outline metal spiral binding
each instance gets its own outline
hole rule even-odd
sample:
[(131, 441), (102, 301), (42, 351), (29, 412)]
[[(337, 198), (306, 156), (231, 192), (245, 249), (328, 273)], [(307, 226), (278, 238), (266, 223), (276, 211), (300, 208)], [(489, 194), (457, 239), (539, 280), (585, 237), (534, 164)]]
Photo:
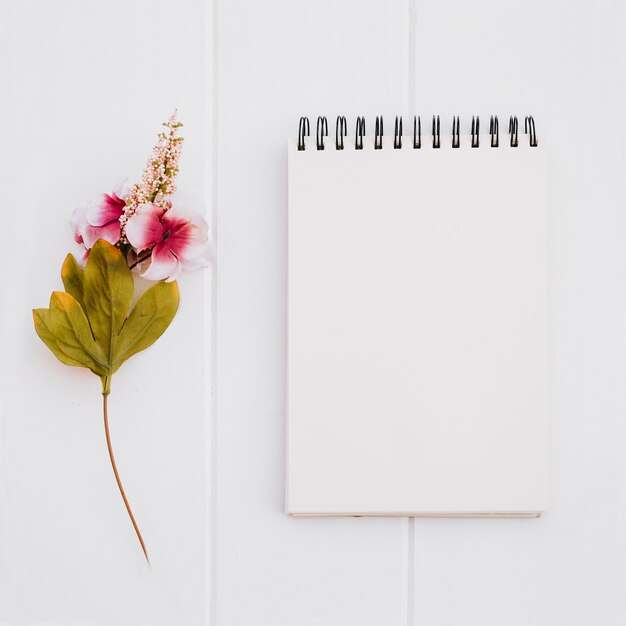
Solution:
[(497, 116), (491, 116), (490, 121), (490, 128), (489, 132), (491, 137), (491, 141), (490, 143), (491, 147), (499, 147), (499, 125)]
[(414, 116), (413, 135), (413, 149), (421, 149), (421, 118), (418, 116)]
[(441, 145), (440, 140), (440, 117), (433, 115), (432, 122), (432, 147), (435, 149), (439, 149)]
[(402, 149), (402, 116), (396, 116), (395, 120), (394, 133), (394, 149)]
[(383, 145), (383, 116), (376, 116), (375, 126), (374, 149), (382, 149)]
[(474, 117), (476, 118), (472, 117), (471, 132), (471, 148), (479, 148), (479, 128), (480, 124), (479, 120), (479, 116)]
[(301, 117), (299, 122), (298, 141), (298, 150), (301, 151), (305, 150), (305, 136), (310, 136), (310, 128), (309, 119), (306, 117)]
[[(336, 122), (335, 145), (335, 150), (344, 150), (348, 128), (346, 116), (337, 116)], [(316, 147), (318, 151), (326, 149), (325, 139), (328, 135), (328, 125), (327, 118), (320, 115), (317, 119), (316, 138)], [(306, 137), (310, 136), (310, 127), (309, 118), (302, 116), (299, 121), (297, 148), (300, 152), (306, 150)], [(532, 115), (524, 117), (524, 134), (529, 136), (529, 147), (538, 147), (538, 142), (535, 121)], [(519, 147), (519, 122), (517, 116), (510, 116), (508, 129), (509, 137), (508, 146), (513, 147)], [(365, 126), (365, 117), (359, 116), (356, 121), (355, 142), (354, 146), (355, 150), (364, 150)], [(396, 116), (394, 125), (393, 148), (402, 150), (403, 146), (403, 116)], [(472, 148), (480, 148), (480, 116), (472, 116), (471, 124), (470, 143)], [(374, 149), (379, 150), (383, 149), (384, 132), (383, 127), (383, 116), (377, 116), (375, 121), (374, 144)], [(498, 116), (491, 116), (489, 126), (490, 147), (499, 147), (499, 123)], [(452, 116), (452, 123), (451, 148), (459, 148), (461, 143), (460, 116)], [(413, 136), (412, 149), (422, 149), (421, 122), (420, 116), (413, 116)], [(432, 149), (441, 149), (440, 116), (432, 116)]]
[(356, 124), (355, 147), (356, 150), (363, 150), (363, 140), (365, 133), (365, 117), (358, 117)]
[(538, 144), (536, 135), (535, 124), (533, 116), (526, 116), (524, 126), (525, 134), (529, 134), (529, 145), (532, 147), (537, 147)]
[(452, 148), (460, 148), (460, 120), (459, 116), (453, 116), (452, 131)]
[(518, 147), (518, 118), (515, 116), (510, 116), (509, 126), (510, 142), (510, 147)]
[(319, 116), (317, 121), (316, 138), (316, 144), (317, 150), (325, 150), (324, 141), (324, 137), (328, 135), (328, 130), (327, 117)]
[(336, 140), (335, 142), (336, 150), (344, 150), (344, 139), (347, 134), (347, 122), (345, 116), (337, 116), (336, 127)]

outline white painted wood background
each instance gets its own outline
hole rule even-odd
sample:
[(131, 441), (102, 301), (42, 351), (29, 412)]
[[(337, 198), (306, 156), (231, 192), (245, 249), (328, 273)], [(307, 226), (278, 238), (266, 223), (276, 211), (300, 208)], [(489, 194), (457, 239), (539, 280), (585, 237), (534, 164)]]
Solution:
[[(624, 127), (620, 122), (626, 108), (626, 41), (622, 34), (626, 10), (623, 2), (488, 0), (218, 1), (217, 160), (217, 209), (219, 232), (217, 371), (217, 498), (216, 625), (281, 625), (548, 626), (625, 625), (626, 619), (626, 377), (625, 343), (626, 215), (623, 189), (626, 164)], [(352, 135), (355, 116), (385, 114), (389, 133), (391, 115), (415, 113), (482, 117), (534, 113), (540, 137), (550, 149), (549, 354), (551, 434), (551, 509), (539, 520), (288, 519), (283, 515), (284, 431), (286, 136), (295, 134), (299, 115), (347, 115)]]
[[(9, 173), (2, 257), (6, 283), (19, 295), (2, 298), (3, 335), (0, 440), (0, 624), (211, 624), (217, 626), (531, 625), (622, 626), (626, 623), (626, 322), (626, 213), (624, 209), (626, 63), (626, 5), (616, 0), (316, 0), (215, 0), (155, 1), (1, 0), (2, 174)], [(295, 134), (299, 115), (346, 114), (353, 134), (355, 116), (413, 114), (443, 115), (535, 114), (540, 139), (549, 147), (549, 334), (551, 507), (540, 520), (290, 519), (283, 514), (284, 456), (286, 137)], [(28, 328), (27, 309), (52, 288), (64, 250), (64, 215), (106, 174), (141, 166), (158, 122), (174, 100), (187, 122), (186, 182), (207, 189), (217, 220), (218, 255), (213, 413), (194, 395), (189, 413), (206, 416), (206, 431), (188, 430), (173, 458), (180, 463), (192, 441), (205, 441), (205, 475), (174, 474), (169, 487), (188, 477), (200, 482), (178, 494), (189, 507), (201, 494), (207, 504), (205, 566), (154, 568), (151, 579), (134, 562), (133, 545), (102, 455), (100, 419), (82, 420), (86, 405), (76, 400), (64, 427), (60, 410), (76, 393), (76, 380), (46, 364)], [(188, 318), (136, 366), (142, 393), (120, 392), (120, 399), (147, 399), (154, 360), (189, 354), (197, 365), (195, 384), (210, 383), (211, 373), (194, 330), (210, 320), (211, 304), (189, 296)], [(149, 425), (152, 441), (137, 440), (149, 424), (135, 422), (117, 434), (129, 457), (129, 476), (145, 454), (160, 479), (154, 446), (177, 433), (163, 418)], [(77, 498), (89, 498), (91, 529), (111, 538), (90, 551), (75, 541)], [(83, 446), (81, 463), (101, 462), (94, 480), (47, 450), (49, 444)], [(158, 526), (159, 490), (150, 492), (152, 476), (142, 476), (135, 485)], [(42, 232), (23, 241), (19, 236), (36, 221)], [(110, 147), (122, 128), (125, 136), (120, 151)]]
[(147, 567), (120, 497), (107, 456), (102, 419), (100, 381), (86, 370), (61, 366), (34, 334), (30, 308), (46, 306), (51, 290), (61, 288), (59, 272), (65, 254), (74, 247), (68, 220), (73, 209), (99, 192), (108, 191), (120, 176), (138, 180), (163, 121), (178, 105), (185, 138), (179, 188), (204, 194), (210, 201), (211, 135), (211, 8), (201, 0), (176, 3), (114, 0), (0, 1), (0, 117), (3, 121), (0, 164), (2, 174), (4, 235), (0, 253), (4, 267), (0, 308), (0, 624), (136, 626), (206, 625), (210, 555), (209, 474), (211, 315), (211, 271), (195, 272), (180, 279), (181, 305), (172, 326), (154, 346), (125, 363), (113, 378), (109, 406), (111, 435), (121, 476), (151, 556), (152, 570)]

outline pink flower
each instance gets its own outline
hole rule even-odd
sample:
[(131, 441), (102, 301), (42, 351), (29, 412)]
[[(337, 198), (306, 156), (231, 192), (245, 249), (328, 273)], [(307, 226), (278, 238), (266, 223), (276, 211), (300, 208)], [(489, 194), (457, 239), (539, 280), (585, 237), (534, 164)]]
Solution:
[(190, 270), (209, 265), (211, 261), (211, 246), (208, 240), (208, 225), (200, 214), (181, 205), (175, 206), (167, 210), (152, 203), (146, 203), (139, 206), (136, 212), (126, 223), (126, 236), (130, 244), (136, 249), (139, 259), (143, 256), (140, 252), (152, 248), (149, 267), (141, 276), (147, 279), (156, 281), (165, 279), (169, 282), (176, 279), (181, 270)]
[(74, 237), (76, 242), (84, 245), (87, 250), (91, 249), (96, 241), (101, 238), (114, 245), (120, 240), (120, 224), (119, 219), (124, 210), (125, 201), (114, 192), (110, 194), (102, 194), (85, 206), (75, 210), (72, 216), (71, 222), (74, 227)]

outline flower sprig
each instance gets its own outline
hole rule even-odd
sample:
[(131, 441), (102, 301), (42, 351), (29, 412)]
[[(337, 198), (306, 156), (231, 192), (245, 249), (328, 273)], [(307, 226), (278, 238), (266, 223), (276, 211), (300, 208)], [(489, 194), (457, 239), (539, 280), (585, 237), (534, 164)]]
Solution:
[[(183, 139), (177, 135), (181, 126), (174, 113), (164, 124), (166, 130), (160, 133), (139, 183), (127, 189), (122, 184), (110, 193), (101, 194), (73, 213), (74, 239), (84, 249), (80, 263), (69, 253), (60, 271), (65, 291), (53, 291), (48, 308), (33, 309), (35, 330), (40, 338), (62, 364), (88, 369), (100, 378), (102, 387), (104, 427), (108, 452), (115, 478), (128, 514), (146, 559), (149, 564), (147, 549), (122, 484), (115, 460), (109, 432), (108, 401), (113, 376), (126, 360), (153, 344), (166, 331), (176, 314), (179, 303), (179, 290), (175, 279), (182, 270), (191, 270), (208, 265), (212, 257), (206, 220), (177, 193), (176, 182)], [(157, 282), (141, 295), (133, 307), (134, 289), (133, 269), (140, 271), (141, 277)]]
[(197, 209), (190, 205), (190, 200), (177, 193), (176, 178), (178, 174), (183, 138), (177, 135), (181, 125), (174, 112), (164, 124), (165, 130), (160, 133), (142, 175), (141, 181), (128, 189), (123, 184), (118, 186), (110, 193), (100, 194), (86, 205), (77, 209), (72, 216), (75, 241), (83, 247), (83, 261), (87, 257), (96, 240), (102, 238), (119, 248), (126, 257), (130, 268), (139, 270), (144, 278), (151, 280), (175, 280), (182, 270), (190, 270), (209, 265), (212, 260), (212, 248), (208, 238), (208, 225)]
[(178, 130), (184, 125), (176, 120), (177, 116), (176, 110), (163, 125), (167, 130), (159, 133), (157, 143), (153, 148), (152, 154), (147, 163), (142, 175), (142, 182), (134, 184), (125, 200), (125, 206), (119, 220), (121, 225), (120, 242), (123, 244), (128, 242), (125, 231), (126, 224), (143, 204), (152, 203), (167, 211), (171, 207), (170, 198), (176, 191), (176, 180), (179, 170), (178, 163), (182, 149), (183, 138), (178, 136)]

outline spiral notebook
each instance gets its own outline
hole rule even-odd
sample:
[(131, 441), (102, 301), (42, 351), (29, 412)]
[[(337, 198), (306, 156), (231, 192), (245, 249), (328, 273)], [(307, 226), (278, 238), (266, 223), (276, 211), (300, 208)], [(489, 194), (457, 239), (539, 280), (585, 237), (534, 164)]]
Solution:
[(309, 137), (309, 120), (301, 118), (298, 138), (288, 144), (288, 362), (286, 511), (292, 515), (375, 515), (537, 517), (547, 504), (546, 269), (546, 156), (530, 116), (522, 126), (511, 116), (507, 133), (500, 131), (497, 117), (491, 117), (487, 132), (480, 132), (480, 118), (467, 119), (467, 133), (456, 116), (448, 126), (435, 117), (425, 133), (419, 118), (412, 119), (408, 134), (402, 132), (402, 119), (396, 117), (393, 136), (383, 133), (383, 119), (377, 117), (372, 135), (367, 135), (363, 117), (350, 129), (345, 118), (338, 117), (334, 138), (329, 138), (326, 118), (318, 118), (316, 138)]

